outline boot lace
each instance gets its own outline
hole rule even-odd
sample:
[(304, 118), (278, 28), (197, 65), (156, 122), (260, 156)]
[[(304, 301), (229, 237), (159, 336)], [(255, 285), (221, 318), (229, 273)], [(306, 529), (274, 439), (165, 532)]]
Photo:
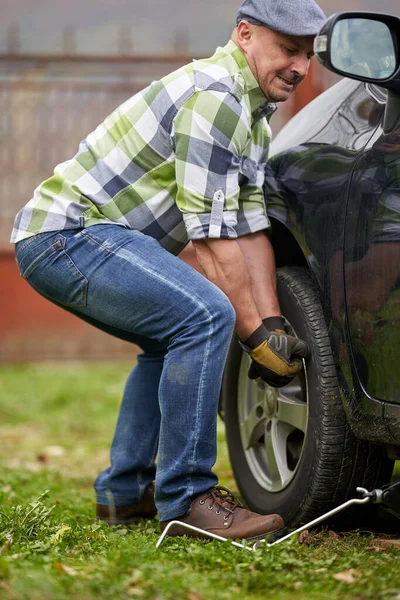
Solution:
[(232, 492), (226, 488), (222, 486), (216, 486), (210, 490), (210, 493), (204, 498), (199, 503), (204, 505), (207, 500), (211, 501), (207, 508), (211, 511), (216, 503), (217, 507), (216, 514), (220, 514), (222, 509), (228, 513), (228, 514), (224, 516), (224, 520), (228, 520), (229, 515), (233, 513), (235, 509), (239, 508), (243, 508), (243, 506), (239, 500), (237, 500)]

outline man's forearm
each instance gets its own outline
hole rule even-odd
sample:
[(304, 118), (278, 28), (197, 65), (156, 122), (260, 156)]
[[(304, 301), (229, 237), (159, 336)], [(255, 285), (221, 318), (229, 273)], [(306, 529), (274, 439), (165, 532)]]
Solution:
[(238, 243), (245, 258), (251, 283), (252, 294), (259, 313), (262, 319), (273, 316), (280, 316), (281, 314), (277, 293), (276, 271), (274, 251), (270, 242), (264, 231), (254, 233), (238, 238)]
[(212, 239), (193, 241), (198, 262), (206, 277), (221, 289), (227, 296), (231, 302), (236, 312), (237, 318), (236, 331), (241, 339), (247, 339), (261, 324), (261, 317), (254, 301), (249, 273), (246, 261), (237, 240)]

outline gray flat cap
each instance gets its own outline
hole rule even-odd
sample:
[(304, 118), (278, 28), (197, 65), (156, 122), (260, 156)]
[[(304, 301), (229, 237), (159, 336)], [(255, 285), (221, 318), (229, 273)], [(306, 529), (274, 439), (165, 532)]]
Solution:
[(316, 36), (326, 20), (326, 17), (322, 10), (314, 0), (244, 0), (237, 15), (236, 23), (238, 24), (241, 20), (246, 20), (257, 25), (263, 25), (269, 28), (291, 36)]

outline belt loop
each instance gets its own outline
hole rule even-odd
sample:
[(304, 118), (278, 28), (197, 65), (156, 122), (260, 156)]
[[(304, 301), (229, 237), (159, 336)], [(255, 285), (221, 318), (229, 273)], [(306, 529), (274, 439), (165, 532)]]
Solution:
[(80, 218), (79, 216), (79, 226), (80, 228), (84, 228), (85, 226), (85, 219), (82, 215)]

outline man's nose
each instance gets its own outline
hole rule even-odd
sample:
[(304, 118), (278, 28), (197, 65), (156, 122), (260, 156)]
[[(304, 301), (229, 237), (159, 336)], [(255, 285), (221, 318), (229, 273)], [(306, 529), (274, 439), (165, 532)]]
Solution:
[(308, 72), (310, 61), (310, 60), (307, 55), (298, 55), (293, 62), (291, 67), (293, 72), (297, 73), (300, 78), (305, 78)]

